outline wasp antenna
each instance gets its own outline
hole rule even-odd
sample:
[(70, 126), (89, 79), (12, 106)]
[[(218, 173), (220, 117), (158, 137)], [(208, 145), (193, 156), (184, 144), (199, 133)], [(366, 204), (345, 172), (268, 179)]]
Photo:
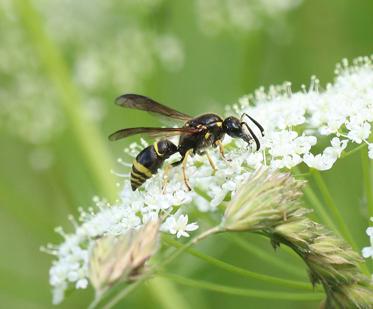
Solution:
[(244, 115), (245, 116), (249, 118), (259, 129), (261, 131), (261, 135), (264, 136), (264, 129), (260, 124), (260, 123), (246, 113), (243, 113), (241, 117), (241, 121)]
[(256, 144), (257, 150), (257, 151), (260, 150), (260, 144), (259, 140), (255, 134), (246, 122), (242, 122), (241, 125), (245, 125), (245, 126), (248, 130), (249, 131), (251, 136), (254, 140)]

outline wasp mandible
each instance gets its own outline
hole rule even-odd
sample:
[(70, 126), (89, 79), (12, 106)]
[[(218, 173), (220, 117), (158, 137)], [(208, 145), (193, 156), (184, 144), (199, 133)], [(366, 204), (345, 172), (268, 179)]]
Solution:
[[(181, 156), (180, 160), (171, 164), (171, 166), (177, 166), (182, 164), (182, 169), (184, 181), (187, 188), (191, 190), (186, 174), (186, 165), (188, 157), (197, 154), (202, 155), (206, 155), (211, 166), (216, 171), (215, 165), (207, 151), (207, 147), (219, 147), (220, 154), (225, 160), (224, 150), (222, 141), (226, 133), (233, 138), (240, 138), (249, 144), (255, 142), (257, 151), (261, 148), (259, 140), (250, 127), (243, 119), (245, 117), (249, 118), (258, 128), (264, 137), (264, 129), (257, 121), (244, 112), (240, 119), (234, 116), (230, 116), (224, 119), (218, 115), (213, 113), (208, 113), (195, 117), (190, 116), (163, 105), (145, 96), (134, 94), (125, 94), (118, 97), (115, 101), (117, 105), (128, 108), (146, 111), (174, 119), (184, 121), (184, 126), (177, 128), (141, 127), (120, 129), (109, 136), (109, 140), (113, 141), (137, 134), (146, 134), (152, 138), (162, 138), (145, 148), (137, 155), (133, 162), (131, 174), (131, 185), (133, 192), (137, 189), (148, 179), (152, 177), (169, 157), (178, 152)], [(179, 143), (176, 145), (166, 138), (173, 136), (179, 136)]]

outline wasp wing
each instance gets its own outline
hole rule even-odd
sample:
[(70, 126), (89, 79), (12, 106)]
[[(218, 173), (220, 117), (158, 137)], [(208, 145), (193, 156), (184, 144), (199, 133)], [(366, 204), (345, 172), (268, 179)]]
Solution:
[(116, 98), (115, 103), (120, 106), (128, 108), (141, 110), (162, 115), (168, 117), (180, 120), (185, 121), (192, 119), (192, 117), (186, 114), (177, 111), (173, 109), (163, 105), (145, 96), (134, 94), (125, 94)]
[(119, 130), (115, 132), (109, 136), (109, 140), (113, 141), (124, 138), (134, 135), (139, 134), (145, 134), (152, 138), (163, 137), (169, 137), (184, 134), (192, 134), (199, 133), (203, 130), (195, 128), (166, 128), (140, 127), (135, 128), (127, 128)]

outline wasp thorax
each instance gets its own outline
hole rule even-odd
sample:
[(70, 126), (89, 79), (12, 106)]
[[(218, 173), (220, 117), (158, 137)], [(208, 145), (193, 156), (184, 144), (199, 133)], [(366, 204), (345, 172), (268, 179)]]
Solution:
[(168, 157), (177, 152), (177, 146), (170, 141), (168, 140), (162, 140), (157, 143), (158, 148), (158, 152), (161, 156), (166, 157)]

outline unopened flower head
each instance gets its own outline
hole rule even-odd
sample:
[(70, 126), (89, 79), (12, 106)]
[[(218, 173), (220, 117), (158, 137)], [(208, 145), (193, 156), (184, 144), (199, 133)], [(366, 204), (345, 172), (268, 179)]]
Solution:
[(96, 240), (91, 250), (89, 257), (89, 278), (98, 295), (118, 281), (127, 281), (140, 274), (145, 263), (156, 251), (158, 247), (159, 235), (159, 220), (151, 220), (141, 228), (137, 230), (129, 230), (125, 234), (118, 236), (104, 236)]
[[(81, 223), (75, 223), (75, 230), (72, 234), (63, 233), (65, 239), (63, 243), (48, 249), (57, 256), (50, 271), (50, 282), (53, 287), (56, 299), (61, 301), (65, 290), (71, 285), (80, 288), (87, 286), (88, 270), (88, 249), (97, 238), (106, 235), (122, 235), (133, 229), (139, 228), (154, 218), (162, 218), (161, 230), (177, 237), (188, 237), (199, 226), (187, 211), (192, 208), (205, 212), (220, 212), (223, 217), (222, 207), (232, 199), (239, 202), (246, 198), (236, 191), (243, 183), (259, 176), (256, 170), (264, 166), (270, 171), (278, 169), (288, 170), (301, 164), (320, 170), (330, 169), (346, 150), (359, 143), (368, 144), (373, 116), (373, 66), (370, 58), (359, 58), (351, 67), (344, 61), (337, 69), (338, 74), (334, 83), (328, 85), (324, 91), (319, 91), (318, 79), (312, 78), (310, 89), (292, 93), (288, 83), (279, 87), (271, 87), (267, 93), (261, 88), (254, 95), (241, 98), (239, 103), (227, 108), (227, 114), (238, 116), (247, 113), (261, 123), (265, 129), (265, 136), (260, 139), (261, 149), (258, 153), (254, 147), (248, 146), (243, 141), (226, 136), (223, 142), (229, 162), (223, 160), (217, 150), (209, 149), (209, 153), (217, 168), (214, 172), (205, 156), (193, 156), (188, 162), (186, 171), (192, 191), (186, 190), (180, 168), (172, 168), (168, 174), (168, 184), (164, 189), (164, 172), (161, 168), (155, 176), (146, 181), (139, 190), (132, 192), (127, 172), (122, 175), (125, 179), (117, 202), (109, 207), (103, 200), (96, 199), (97, 208), (81, 212)], [(287, 176), (283, 176), (275, 173), (275, 177), (260, 187), (253, 183), (246, 190), (258, 195), (262, 200), (252, 201), (244, 210), (231, 206), (227, 210), (224, 223), (227, 227), (264, 227), (268, 224), (275, 224), (281, 218), (289, 219), (281, 232), (295, 238), (299, 225), (291, 227), (291, 218), (304, 215), (305, 210), (296, 210), (297, 201), (300, 184)], [(142, 139), (139, 143), (132, 144), (125, 150), (129, 160), (119, 160), (120, 165), (128, 170), (134, 157), (148, 144)], [(264, 200), (266, 194), (271, 198), (271, 191), (281, 193), (288, 207), (280, 200)], [(315, 150), (319, 139), (329, 145), (320, 154)], [(167, 164), (181, 159), (179, 154), (168, 158)], [(253, 214), (256, 220), (249, 222), (244, 220), (248, 213)], [(276, 183), (289, 189), (289, 193), (277, 188)], [(268, 209), (268, 213), (262, 212), (255, 213), (254, 209), (260, 210)], [(255, 126), (245, 119), (255, 131)], [(304, 222), (305, 228), (310, 223)], [(269, 189), (265, 194), (263, 189)]]
[(257, 170), (244, 184), (229, 204), (226, 209), (222, 223), (223, 228), (227, 230), (240, 231), (256, 231), (274, 228), (285, 221), (291, 222), (294, 217), (304, 216), (308, 211), (300, 207), (300, 199), (302, 192), (303, 181), (297, 181), (289, 174), (284, 174), (264, 168)]

